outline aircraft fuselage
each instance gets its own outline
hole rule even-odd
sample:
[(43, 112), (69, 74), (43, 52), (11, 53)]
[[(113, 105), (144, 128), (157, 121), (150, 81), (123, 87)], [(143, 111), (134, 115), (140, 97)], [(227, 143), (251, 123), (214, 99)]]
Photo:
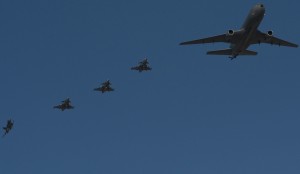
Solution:
[(233, 55), (232, 56), (236, 57), (241, 52), (242, 52), (248, 48), (250, 44), (251, 38), (253, 38), (256, 33), (257, 29), (261, 22), (265, 14), (265, 9), (263, 5), (264, 4), (257, 4), (251, 9), (243, 25), (242, 26), (241, 31), (243, 32), (242, 37), (237, 43), (233, 43), (230, 45), (230, 49), (231, 47), (233, 51)]

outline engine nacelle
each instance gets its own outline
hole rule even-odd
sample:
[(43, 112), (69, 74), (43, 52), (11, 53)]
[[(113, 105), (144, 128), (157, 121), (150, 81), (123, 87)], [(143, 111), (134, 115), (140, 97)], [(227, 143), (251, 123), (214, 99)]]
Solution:
[(269, 36), (273, 36), (273, 32), (274, 31), (270, 30), (268, 31), (267, 32), (268, 37)]
[(230, 36), (234, 35), (234, 30), (228, 30), (227, 35), (231, 35)]

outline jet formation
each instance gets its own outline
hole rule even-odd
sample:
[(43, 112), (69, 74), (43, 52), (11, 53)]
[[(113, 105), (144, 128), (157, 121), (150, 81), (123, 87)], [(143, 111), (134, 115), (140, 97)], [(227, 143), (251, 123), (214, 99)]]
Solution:
[(108, 79), (107, 81), (103, 82), (101, 86), (97, 88), (94, 89), (94, 91), (101, 91), (103, 93), (113, 91), (115, 90), (111, 87), (111, 83)]
[(4, 133), (3, 137), (10, 132), (13, 127), (14, 123), (14, 121), (10, 119), (10, 120), (7, 121), (6, 127), (3, 127)]
[(73, 109), (74, 107), (70, 104), (71, 102), (69, 98), (67, 98), (67, 99), (62, 101), (62, 104), (55, 106), (52, 108), (59, 109), (62, 111), (64, 111), (66, 109)]
[[(258, 44), (265, 43), (273, 45), (292, 47), (298, 47), (298, 45), (278, 38), (273, 35), (272, 29), (264, 33), (258, 30), (258, 28), (265, 14), (265, 8), (263, 4), (256, 4), (250, 11), (244, 23), (240, 29), (236, 30), (229, 29), (226, 33), (206, 38), (189, 41), (180, 43), (180, 45), (203, 44), (207, 43), (222, 42), (229, 43), (230, 47), (227, 49), (211, 51), (207, 52), (208, 55), (228, 55), (232, 59), (233, 59), (240, 55), (257, 55), (257, 52), (248, 50), (247, 51), (248, 47), (254, 44)], [(145, 71), (149, 71), (153, 69), (149, 65), (148, 59), (143, 59), (145, 60), (140, 61), (137, 66), (131, 67), (131, 70), (135, 70), (140, 72)], [(115, 90), (111, 87), (111, 83), (108, 79), (107, 81), (103, 82), (100, 87), (94, 89), (94, 91), (99, 91), (103, 93), (113, 91)], [(55, 109), (59, 109), (63, 111), (67, 109), (72, 109), (75, 107), (71, 105), (71, 102), (69, 98), (65, 99), (62, 103), (53, 107)], [(11, 131), (15, 122), (11, 119), (7, 121), (6, 127), (3, 127), (4, 133), (3, 137)]]
[(264, 5), (260, 3), (255, 5), (250, 11), (243, 25), (242, 25), (241, 29), (237, 30), (233, 30), (231, 29), (227, 31), (227, 33), (211, 37), (195, 40), (180, 43), (180, 45), (201, 44), (219, 42), (224, 42), (230, 44), (230, 48), (227, 49), (211, 51), (207, 52), (208, 55), (228, 55), (231, 60), (235, 58), (239, 55), (257, 55), (257, 52), (248, 50), (247, 49), (250, 45), (255, 44), (265, 43), (273, 45), (293, 47), (298, 47), (298, 45), (283, 40), (273, 36), (273, 32), (274, 31), (270, 30), (265, 33), (262, 32), (257, 29), (263, 19), (265, 13), (265, 9)]
[(153, 69), (150, 67), (149, 68), (149, 63), (147, 59), (148, 58), (144, 59), (144, 60), (139, 62), (139, 65), (131, 68), (131, 70), (136, 70), (140, 72), (145, 71), (149, 71)]

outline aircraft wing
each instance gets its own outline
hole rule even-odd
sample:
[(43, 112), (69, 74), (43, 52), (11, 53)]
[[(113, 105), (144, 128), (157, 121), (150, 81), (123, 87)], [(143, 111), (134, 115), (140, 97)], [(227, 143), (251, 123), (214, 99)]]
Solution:
[(99, 88), (94, 88), (94, 91), (101, 91), (101, 90), (100, 86)]
[(198, 44), (212, 43), (217, 42), (229, 42), (230, 38), (228, 37), (232, 37), (225, 34), (220, 34), (222, 35), (219, 35), (211, 37), (200, 39), (184, 42), (180, 43), (180, 45), (183, 45)]
[(140, 69), (137, 65), (136, 67), (132, 67), (131, 70), (139, 70)]
[(110, 91), (114, 91), (114, 89), (110, 87), (106, 90)]
[(281, 39), (277, 38), (273, 36), (270, 36), (265, 33), (260, 32), (262, 31), (257, 31), (256, 37), (254, 39), (251, 43), (252, 44), (263, 43), (267, 43), (273, 45), (283, 46), (294, 47), (298, 47), (298, 45), (287, 41), (285, 41)]
[(69, 109), (74, 109), (74, 106), (69, 105), (68, 108)]
[(54, 108), (61, 109), (63, 112), (65, 108), (61, 105), (57, 105), (57, 106), (52, 107)]

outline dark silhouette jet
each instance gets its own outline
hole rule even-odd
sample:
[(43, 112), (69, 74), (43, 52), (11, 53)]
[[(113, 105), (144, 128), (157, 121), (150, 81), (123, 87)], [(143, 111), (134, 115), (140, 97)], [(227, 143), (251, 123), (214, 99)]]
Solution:
[(113, 87), (112, 89), (110, 85), (112, 84), (111, 83), (108, 79), (107, 81), (103, 82), (101, 86), (97, 88), (93, 89), (96, 91), (101, 91), (102, 93), (107, 92), (114, 91)]
[(131, 70), (136, 70), (140, 72), (144, 71), (153, 70), (151, 69), (153, 68), (149, 67), (149, 63), (147, 59), (142, 60), (144, 61), (139, 62), (139, 65), (131, 68)]
[(6, 127), (3, 127), (4, 131), (5, 131), (3, 137), (10, 132), (10, 131), (13, 127), (14, 123), (14, 121), (12, 121), (11, 119), (7, 121)]
[(68, 97), (66, 100), (62, 101), (62, 104), (55, 106), (54, 107), (54, 108), (58, 109), (62, 109), (60, 110), (63, 111), (66, 109), (72, 109), (75, 107), (71, 106), (70, 102), (71, 103), (70, 99)]
[(267, 43), (273, 45), (285, 46), (292, 47), (298, 47), (298, 45), (280, 39), (273, 36), (273, 31), (267, 31), (267, 33), (262, 32), (257, 29), (261, 22), (265, 14), (265, 8), (263, 4), (256, 4), (250, 11), (244, 23), (241, 28), (242, 29), (236, 30), (230, 30), (225, 34), (223, 34), (211, 37), (180, 43), (180, 45), (199, 44), (212, 43), (217, 42), (221, 42), (230, 43), (230, 48), (228, 49), (212, 51), (207, 52), (207, 54), (212, 55), (229, 55), (229, 58), (233, 59), (240, 55), (257, 55), (257, 52), (247, 50), (248, 47), (253, 44)]

